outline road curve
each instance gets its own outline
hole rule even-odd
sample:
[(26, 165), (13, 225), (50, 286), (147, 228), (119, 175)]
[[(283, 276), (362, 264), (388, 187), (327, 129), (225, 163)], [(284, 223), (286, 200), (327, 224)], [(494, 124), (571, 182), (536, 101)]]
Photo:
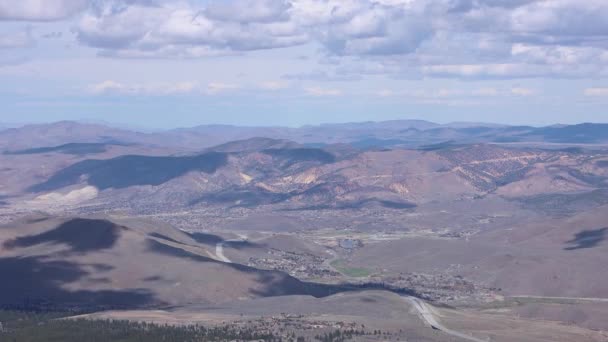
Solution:
[(224, 241), (216, 244), (215, 252), (217, 259), (223, 262), (228, 263), (232, 263), (232, 261), (224, 255), (223, 250), (225, 243), (229, 242), (228, 241)]
[[(452, 330), (444, 326), (438, 321), (430, 307), (423, 301), (415, 297), (407, 296), (403, 297), (408, 300), (423, 320), (433, 328), (455, 337), (468, 341), (479, 342), (487, 342), (487, 340), (483, 340), (457, 331)], [(227, 243), (234, 242), (242, 242), (247, 241), (247, 237), (239, 234), (240, 239), (225, 240), (216, 244), (215, 254), (218, 260), (227, 263), (233, 263), (230, 259), (224, 255), (224, 247)]]
[(443, 332), (447, 334), (464, 340), (478, 342), (487, 342), (487, 340), (480, 339), (457, 331), (452, 330), (442, 325), (437, 319), (433, 313), (431, 308), (423, 301), (415, 297), (407, 296), (406, 299), (411, 303), (413, 307), (418, 313), (423, 320), (433, 328)]
[(593, 302), (608, 302), (608, 298), (604, 298), (582, 297), (557, 297), (545, 296), (523, 295), (512, 295), (507, 298), (516, 299), (529, 299), (550, 300), (576, 301)]
[(228, 263), (232, 263), (232, 262), (229, 258), (224, 255), (224, 247), (227, 243), (236, 242), (243, 242), (247, 241), (247, 236), (241, 234), (237, 234), (239, 235), (239, 239), (235, 239), (225, 240), (216, 244), (215, 252), (216, 256), (217, 259), (223, 262)]

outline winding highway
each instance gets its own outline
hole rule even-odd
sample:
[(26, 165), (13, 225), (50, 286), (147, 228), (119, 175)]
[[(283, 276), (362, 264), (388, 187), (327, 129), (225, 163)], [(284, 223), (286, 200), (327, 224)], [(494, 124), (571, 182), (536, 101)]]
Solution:
[(224, 247), (227, 243), (236, 242), (243, 242), (247, 241), (247, 236), (238, 233), (239, 237), (240, 238), (236, 239), (224, 240), (224, 241), (217, 243), (215, 248), (215, 252), (217, 259), (223, 262), (228, 263), (232, 263), (232, 262), (229, 258), (225, 256), (224, 251)]
[(536, 299), (540, 300), (559, 301), (570, 301), (591, 302), (608, 302), (608, 298), (603, 298), (581, 297), (556, 297), (544, 296), (522, 295), (513, 295), (508, 298), (517, 299)]
[[(446, 334), (459, 338), (466, 341), (481, 342), (488, 342), (487, 340), (483, 340), (448, 328), (441, 324), (436, 317), (431, 307), (423, 301), (415, 297), (408, 296), (404, 296), (405, 299), (410, 302), (412, 306), (417, 312), (421, 319), (425, 322), (432, 328), (441, 331)], [(233, 263), (224, 253), (224, 246), (229, 243), (234, 242), (242, 242), (247, 241), (247, 237), (239, 234), (239, 239), (235, 239), (225, 240), (216, 244), (215, 253), (218, 260), (227, 263)]]
[(433, 309), (423, 301), (419, 299), (414, 297), (409, 296), (405, 297), (412, 305), (422, 319), (424, 321), (431, 326), (431, 328), (441, 331), (447, 334), (467, 341), (482, 342), (487, 342), (487, 340), (480, 339), (466, 334), (458, 331), (452, 330), (444, 326), (438, 321), (433, 312)]
[(216, 244), (215, 252), (217, 259), (223, 262), (228, 263), (232, 263), (232, 261), (224, 255), (223, 251), (224, 247), (224, 245), (228, 242), (230, 242), (230, 240), (225, 240), (227, 241), (223, 241)]

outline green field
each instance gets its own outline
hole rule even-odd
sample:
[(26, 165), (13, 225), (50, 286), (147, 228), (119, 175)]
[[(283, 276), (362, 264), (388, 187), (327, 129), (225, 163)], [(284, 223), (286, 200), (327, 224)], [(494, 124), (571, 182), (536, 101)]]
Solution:
[(344, 260), (339, 259), (331, 262), (330, 265), (337, 271), (341, 273), (346, 276), (353, 277), (367, 277), (371, 275), (370, 270), (363, 268), (352, 267), (348, 266)]

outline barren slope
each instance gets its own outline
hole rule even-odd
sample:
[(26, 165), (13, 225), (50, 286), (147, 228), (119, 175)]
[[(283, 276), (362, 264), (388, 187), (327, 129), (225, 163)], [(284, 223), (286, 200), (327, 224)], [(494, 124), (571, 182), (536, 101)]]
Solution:
[(130, 221), (125, 225), (103, 219), (55, 219), (40, 217), (0, 228), (0, 271), (3, 275), (3, 280), (0, 284), (0, 304), (4, 306), (47, 307), (144, 307), (162, 305), (178, 305), (190, 303), (214, 303), (236, 299), (291, 294), (305, 294), (324, 295), (334, 290), (304, 283), (282, 273), (259, 270), (244, 266), (216, 261), (207, 244), (209, 236), (189, 235), (171, 228), (143, 222)]

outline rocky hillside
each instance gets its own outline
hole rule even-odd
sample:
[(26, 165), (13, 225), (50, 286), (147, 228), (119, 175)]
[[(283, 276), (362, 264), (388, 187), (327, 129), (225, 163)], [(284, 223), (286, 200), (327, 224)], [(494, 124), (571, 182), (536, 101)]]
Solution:
[(348, 145), (332, 145), (325, 147), (310, 147), (289, 141), (264, 138), (254, 138), (221, 145), (195, 153), (160, 155), (125, 154), (131, 146), (120, 146), (124, 152), (106, 153), (93, 158), (89, 155), (66, 155), (63, 150), (44, 151), (37, 154), (4, 154), (6, 165), (25, 165), (35, 160), (45, 163), (24, 173), (21, 166), (0, 170), (15, 182), (4, 184), (6, 204), (28, 203), (33, 206), (58, 206), (67, 201), (69, 205), (94, 205), (110, 208), (131, 208), (143, 213), (200, 206), (230, 208), (272, 205), (283, 209), (354, 208), (374, 206), (390, 209), (406, 209), (434, 201), (451, 201), (495, 194), (510, 199), (543, 195), (585, 193), (608, 187), (608, 153), (575, 149), (549, 150), (526, 148), (509, 148), (485, 144), (463, 145), (445, 145), (419, 149), (379, 149), (363, 151)]

